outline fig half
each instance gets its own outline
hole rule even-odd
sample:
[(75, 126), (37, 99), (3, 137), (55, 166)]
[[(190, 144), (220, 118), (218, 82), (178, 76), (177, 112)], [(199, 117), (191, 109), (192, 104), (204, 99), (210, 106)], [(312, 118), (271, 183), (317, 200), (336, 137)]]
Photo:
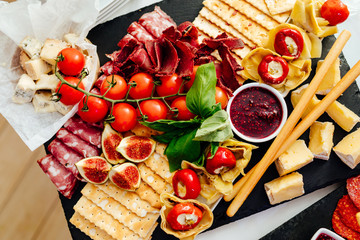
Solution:
[(122, 164), (114, 166), (111, 170), (109, 174), (109, 178), (115, 185), (124, 190), (131, 191), (135, 191), (140, 185), (141, 179), (139, 170), (135, 164), (128, 162)]
[(116, 148), (120, 143), (123, 138), (123, 136), (119, 133), (114, 130), (110, 125), (111, 124), (105, 124), (104, 131), (103, 129), (102, 136), (102, 150), (104, 154), (104, 156), (108, 161), (110, 163), (115, 165), (121, 163), (125, 161), (125, 159), (117, 150), (116, 152)]
[(107, 162), (105, 158), (100, 157), (96, 156), (97, 157), (91, 157), (83, 159), (76, 163), (75, 164), (81, 176), (87, 181), (94, 184), (101, 184), (105, 183), (108, 180), (110, 169), (111, 171), (112, 165)]
[(149, 158), (154, 151), (155, 149), (156, 143), (153, 139), (146, 137), (139, 136), (133, 135), (134, 136), (129, 136), (125, 138), (123, 138), (116, 150), (121, 153), (123, 157), (124, 157), (130, 161), (137, 163), (142, 162)]

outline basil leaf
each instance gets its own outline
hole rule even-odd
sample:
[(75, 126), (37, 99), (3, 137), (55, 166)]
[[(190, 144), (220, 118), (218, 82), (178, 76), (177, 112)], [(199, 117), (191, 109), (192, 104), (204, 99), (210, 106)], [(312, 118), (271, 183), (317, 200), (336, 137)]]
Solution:
[(184, 133), (184, 129), (178, 128), (180, 129), (176, 129), (172, 130), (160, 135), (155, 135), (151, 137), (157, 141), (164, 143), (170, 143), (172, 139), (182, 136)]
[(219, 142), (212, 142), (210, 145), (211, 151), (210, 149), (211, 154), (210, 159), (213, 158), (219, 147)]
[(200, 121), (201, 122), (199, 119), (195, 118), (187, 121), (177, 121), (165, 119), (163, 119), (152, 122), (145, 121), (141, 122), (141, 124), (148, 127), (158, 131), (166, 132), (171, 131), (175, 129), (182, 128), (187, 128), (192, 127), (196, 125), (200, 125)]
[(213, 105), (215, 105), (215, 89), (217, 80), (215, 66), (213, 62), (205, 64), (198, 67), (193, 85), (190, 89), (187, 94), (186, 101), (187, 108), (193, 113), (200, 116), (200, 117), (205, 118), (209, 117), (213, 112)]
[(215, 112), (211, 117), (210, 117), (204, 120), (200, 127), (196, 133), (194, 140), (197, 141), (218, 142), (222, 142), (234, 136), (233, 135), (231, 128), (230, 121), (229, 121), (227, 112), (223, 110)]
[(196, 133), (197, 129), (194, 129), (188, 129), (185, 134), (177, 138), (173, 138), (167, 147), (165, 153), (169, 161), (170, 171), (172, 172), (176, 170), (181, 168), (181, 162), (184, 160), (191, 162), (198, 160), (202, 153), (201, 142), (197, 141), (192, 141)]

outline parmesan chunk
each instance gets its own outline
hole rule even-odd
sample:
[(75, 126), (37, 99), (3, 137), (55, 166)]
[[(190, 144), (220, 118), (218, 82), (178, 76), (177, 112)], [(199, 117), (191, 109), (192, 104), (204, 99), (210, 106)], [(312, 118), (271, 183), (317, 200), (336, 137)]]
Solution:
[(310, 130), (309, 138), (310, 138), (309, 144), (309, 148), (312, 153), (313, 153), (314, 157), (320, 159), (324, 160), (328, 160), (333, 146), (333, 136), (335, 127), (334, 126), (332, 122), (325, 122), (323, 123), (319, 122), (315, 122), (311, 125)]
[(19, 47), (32, 59), (37, 58), (39, 58), (42, 46), (42, 43), (38, 40), (29, 36), (28, 36), (24, 38), (24, 40), (20, 43)]
[(52, 96), (51, 92), (43, 91), (38, 91), (40, 92), (36, 92), (32, 102), (34, 106), (36, 112), (42, 113), (51, 112), (55, 112), (56, 110), (54, 106), (52, 99), (51, 101), (51, 96)]
[(352, 169), (353, 169), (357, 166), (360, 161), (360, 128), (357, 129), (357, 130), (349, 134), (342, 139), (333, 149), (334, 151), (342, 161)]
[(31, 102), (35, 94), (36, 89), (35, 84), (35, 82), (26, 74), (22, 74), (16, 86), (15, 91), (12, 97), (13, 102), (21, 104)]
[(48, 63), (52, 65), (55, 65), (57, 56), (62, 49), (70, 47), (71, 46), (67, 43), (61, 40), (55, 39), (47, 39), (45, 42), (40, 54), (40, 57)]
[(56, 76), (55, 74), (47, 75), (49, 74), (42, 74), (41, 73), (40, 78), (36, 83), (36, 90), (50, 90), (53, 92), (56, 90), (57, 86), (60, 81), (59, 80)]
[(50, 65), (48, 64), (43, 60), (39, 58), (35, 59), (32, 59), (26, 62), (25, 63), (25, 69), (27, 73), (33, 80), (37, 80), (40, 79), (41, 74), (46, 74), (50, 72), (52, 70)]

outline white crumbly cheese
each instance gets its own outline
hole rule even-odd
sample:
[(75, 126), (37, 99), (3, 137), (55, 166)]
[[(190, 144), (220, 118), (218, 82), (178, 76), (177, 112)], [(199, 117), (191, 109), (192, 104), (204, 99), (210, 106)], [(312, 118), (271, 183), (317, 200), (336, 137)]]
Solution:
[(30, 59), (30, 57), (23, 51), (20, 52), (19, 61), (20, 65), (23, 70), (25, 70), (25, 62), (29, 61)]
[(26, 74), (22, 74), (16, 86), (14, 93), (12, 97), (13, 102), (21, 104), (23, 103), (27, 103), (31, 102), (35, 94), (36, 88), (35, 83), (32, 79), (31, 77), (30, 77)]
[(52, 65), (55, 65), (56, 61), (56, 59), (60, 51), (71, 46), (67, 43), (61, 40), (55, 39), (47, 39), (44, 43), (43, 47), (40, 54), (41, 59), (45, 60), (48, 63)]
[(279, 156), (279, 157), (275, 162), (276, 168), (280, 176), (282, 176), (299, 169), (304, 166), (313, 161), (313, 157), (314, 157), (312, 153), (307, 147), (304, 140), (297, 140), (283, 153)]
[(357, 130), (349, 134), (342, 139), (333, 149), (334, 151), (342, 161), (352, 169), (353, 169), (359, 164), (360, 160), (360, 128), (357, 129)]
[(285, 42), (289, 51), (292, 56), (296, 56), (298, 53), (298, 47), (296, 43), (293, 38), (289, 37), (285, 37)]
[(38, 40), (29, 36), (28, 36), (24, 38), (24, 39), (20, 44), (19, 46), (22, 50), (26, 52), (26, 53), (31, 59), (38, 58), (39, 58), (42, 46), (42, 43)]
[(264, 184), (265, 190), (271, 204), (273, 205), (284, 201), (289, 200), (302, 195), (303, 193), (304, 195), (304, 188), (303, 177), (300, 173), (296, 172), (293, 172), (293, 173), (280, 177), (269, 182)]
[(272, 77), (277, 78), (281, 77), (283, 74), (283, 70), (282, 66), (279, 62), (275, 61), (271, 61), (268, 65), (268, 71)]
[(69, 34), (65, 34), (64, 37), (64, 41), (66, 41), (68, 43), (74, 48), (76, 44), (79, 39), (79, 36), (77, 34), (73, 33), (67, 33)]
[(39, 58), (37, 59), (32, 59), (26, 62), (25, 63), (25, 70), (30, 77), (34, 80), (39, 80), (41, 75), (49, 73), (52, 69), (50, 65), (43, 60)]
[(40, 78), (36, 83), (36, 90), (50, 90), (53, 92), (55, 92), (58, 84), (60, 81), (56, 76), (55, 74), (42, 74), (41, 73)]
[(324, 160), (328, 160), (333, 146), (333, 138), (334, 130), (335, 128), (333, 123), (331, 122), (319, 122), (315, 121), (311, 126), (310, 129), (309, 140), (310, 138), (309, 144), (309, 148), (312, 153), (313, 153), (314, 157), (320, 159)]
[(63, 115), (65, 115), (72, 109), (73, 105), (66, 105), (62, 103), (59, 101), (57, 102), (55, 102), (53, 103), (56, 110), (57, 111)]
[(182, 225), (187, 225), (192, 223), (196, 223), (198, 220), (198, 216), (194, 214), (179, 214), (177, 218), (177, 222)]
[(40, 91), (35, 94), (35, 95), (32, 102), (34, 106), (36, 112), (42, 113), (51, 112), (55, 112), (56, 110), (54, 106), (53, 101), (51, 101), (51, 96), (52, 96), (51, 92), (41, 91)]

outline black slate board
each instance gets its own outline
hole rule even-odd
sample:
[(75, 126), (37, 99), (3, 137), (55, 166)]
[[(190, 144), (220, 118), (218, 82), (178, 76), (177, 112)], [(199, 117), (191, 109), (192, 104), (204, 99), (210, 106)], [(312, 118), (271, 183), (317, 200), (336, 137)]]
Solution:
[[(352, 176), (360, 174), (360, 166), (352, 170), (339, 160), (339, 159), (333, 152), (329, 161), (316, 160), (298, 171), (304, 176), (304, 182), (305, 192), (309, 193), (315, 190), (346, 179)], [(137, 21), (145, 12), (153, 11), (155, 5), (153, 5), (118, 18), (100, 25), (91, 30), (87, 38), (97, 46), (101, 65), (108, 61), (105, 55), (114, 51), (118, 50), (117, 43), (126, 33), (127, 28), (133, 21)], [(263, 184), (278, 177), (275, 167), (271, 166), (240, 209), (234, 217), (230, 218), (226, 216), (226, 209), (230, 205), (222, 200), (214, 211), (215, 221), (211, 228), (213, 229), (226, 224), (272, 207), (269, 203), (268, 199), (263, 188)], [(202, 0), (165, 0), (157, 4), (162, 9), (175, 20), (178, 24), (185, 21), (193, 21), (202, 7)], [(356, 113), (360, 115), (360, 94), (357, 86), (354, 82), (339, 100)], [(60, 196), (67, 220), (69, 220), (74, 212), (72, 208), (81, 196), (78, 190), (71, 200), (65, 198)], [(258, 144), (259, 149), (253, 151), (253, 156), (247, 170), (254, 166), (262, 157), (270, 145), (270, 142)], [(323, 39), (323, 59), (335, 40), (334, 36)], [(74, 239), (89, 239), (79, 230), (69, 223), (70, 231)], [(153, 234), (153, 239), (176, 239), (171, 236), (167, 235), (158, 227)], [(347, 133), (336, 125), (335, 129), (334, 138), (335, 143), (339, 142)], [(341, 55), (341, 72), (342, 76), (350, 69), (343, 55)], [(333, 121), (325, 114), (318, 119), (321, 121)], [(292, 110), (289, 95), (286, 99), (290, 113)], [(317, 59), (313, 59), (312, 69), (316, 69)], [(301, 138), (308, 142), (308, 131)], [(309, 78), (312, 79), (314, 70)]]
[(322, 228), (326, 228), (332, 230), (332, 216), (338, 202), (343, 195), (347, 194), (346, 185), (344, 182), (340, 187), (335, 190), (309, 207), (292, 218), (259, 240), (297, 240), (310, 239), (315, 234), (318, 229)]

